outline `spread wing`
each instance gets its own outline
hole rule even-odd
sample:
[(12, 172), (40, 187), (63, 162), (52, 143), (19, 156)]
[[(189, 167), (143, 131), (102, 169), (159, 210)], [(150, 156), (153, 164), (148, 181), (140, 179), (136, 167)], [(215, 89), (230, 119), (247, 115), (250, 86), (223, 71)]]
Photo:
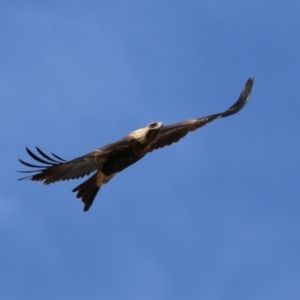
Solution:
[(234, 114), (238, 112), (245, 106), (248, 101), (250, 97), (251, 92), (254, 79), (253, 78), (249, 78), (246, 83), (243, 90), (240, 95), (236, 103), (227, 110), (223, 112), (200, 118), (193, 119), (172, 125), (166, 126), (162, 128), (160, 132), (156, 141), (149, 150), (149, 152), (153, 151), (153, 150), (167, 146), (179, 141), (179, 140), (185, 136), (190, 132), (194, 131), (212, 121), (216, 119), (226, 117)]
[(40, 181), (44, 183), (44, 184), (48, 184), (63, 180), (77, 179), (90, 174), (95, 171), (101, 168), (104, 162), (106, 157), (105, 153), (100, 150), (96, 150), (88, 154), (69, 161), (66, 161), (55, 154), (51, 153), (53, 157), (48, 156), (37, 147), (36, 148), (40, 156), (40, 157), (35, 154), (30, 150), (26, 148), (28, 154), (35, 160), (44, 165), (35, 165), (24, 161), (20, 159), (18, 160), (23, 164), (36, 170), (22, 171), (18, 172), (25, 173), (36, 173), (19, 179), (20, 180), (28, 179), (34, 181)]

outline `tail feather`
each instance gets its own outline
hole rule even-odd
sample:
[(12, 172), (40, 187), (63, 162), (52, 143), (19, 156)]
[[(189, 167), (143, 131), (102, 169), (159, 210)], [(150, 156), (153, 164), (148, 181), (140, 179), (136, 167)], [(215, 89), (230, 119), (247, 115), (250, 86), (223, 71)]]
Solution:
[(82, 201), (84, 205), (84, 211), (88, 211), (90, 207), (91, 207), (96, 196), (101, 186), (99, 187), (97, 186), (96, 181), (97, 177), (97, 173), (96, 173), (88, 179), (72, 190), (72, 192), (77, 192), (77, 193), (76, 197)]

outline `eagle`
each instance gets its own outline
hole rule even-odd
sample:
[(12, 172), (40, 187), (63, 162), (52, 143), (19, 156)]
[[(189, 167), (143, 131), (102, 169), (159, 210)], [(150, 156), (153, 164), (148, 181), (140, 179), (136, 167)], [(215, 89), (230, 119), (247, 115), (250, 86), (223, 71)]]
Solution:
[(120, 140), (93, 151), (80, 157), (67, 161), (52, 152), (52, 156), (46, 154), (36, 146), (37, 155), (26, 147), (26, 150), (30, 157), (42, 165), (32, 164), (19, 159), (22, 164), (35, 170), (18, 171), (18, 172), (30, 174), (17, 180), (29, 180), (43, 183), (47, 185), (55, 182), (81, 178), (87, 175), (94, 174), (71, 191), (77, 193), (76, 197), (82, 201), (84, 205), (83, 211), (88, 211), (92, 205), (95, 198), (102, 185), (106, 184), (117, 174), (138, 161), (148, 153), (154, 150), (165, 147), (177, 142), (189, 133), (200, 128), (216, 119), (223, 118), (234, 114), (240, 111), (246, 104), (249, 100), (254, 79), (249, 77), (236, 103), (224, 112), (218, 113), (203, 117), (191, 119), (186, 121), (171, 125), (165, 126), (160, 122), (153, 122), (143, 128), (135, 130)]

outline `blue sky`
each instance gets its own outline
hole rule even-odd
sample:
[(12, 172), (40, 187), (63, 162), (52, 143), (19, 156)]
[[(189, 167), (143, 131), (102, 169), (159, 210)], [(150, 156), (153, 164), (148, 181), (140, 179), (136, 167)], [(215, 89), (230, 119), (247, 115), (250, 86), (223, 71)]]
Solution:
[[(294, 299), (300, 298), (300, 272), (299, 133), (300, 5), (298, 1), (78, 1), (5, 1), (1, 2), (0, 21), (0, 95), (2, 103), (0, 112), (1, 170), (0, 216), (1, 256), (0, 278), (2, 299)], [(247, 106), (237, 115), (213, 122), (174, 145), (152, 153), (136, 164), (119, 174), (100, 191), (90, 211), (83, 214), (82, 205), (70, 191), (81, 181), (64, 182), (49, 186), (31, 182), (17, 182), (18, 174), (14, 171), (23, 169), (17, 158), (28, 159), (24, 148), (38, 146), (48, 153), (53, 152), (66, 159), (71, 159), (124, 137), (128, 133), (153, 121), (162, 121), (165, 125), (225, 110), (235, 102), (249, 76), (255, 78), (252, 96)]]

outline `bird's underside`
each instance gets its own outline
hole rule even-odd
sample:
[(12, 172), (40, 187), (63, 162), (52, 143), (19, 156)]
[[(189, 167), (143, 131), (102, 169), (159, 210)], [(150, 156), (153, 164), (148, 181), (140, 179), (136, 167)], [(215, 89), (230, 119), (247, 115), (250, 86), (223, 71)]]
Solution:
[(38, 155), (26, 148), (28, 154), (36, 161), (43, 165), (31, 164), (19, 159), (20, 162), (30, 168), (34, 168), (34, 170), (20, 171), (18, 172), (31, 174), (18, 180), (29, 180), (43, 182), (45, 185), (61, 181), (81, 178), (87, 175), (94, 174), (71, 191), (77, 193), (76, 197), (81, 199), (84, 205), (84, 211), (87, 211), (91, 206), (101, 186), (109, 181), (115, 175), (136, 162), (148, 153), (152, 151), (172, 144), (178, 141), (188, 133), (194, 131), (212, 121), (216, 119), (226, 117), (236, 113), (242, 109), (248, 101), (251, 93), (253, 83), (253, 79), (249, 77), (236, 103), (224, 112), (211, 115), (205, 117), (192, 119), (176, 124), (165, 126), (158, 122), (152, 123), (144, 128), (134, 131), (119, 141), (105, 146), (80, 157), (67, 161), (53, 153), (49, 156), (36, 147)]

